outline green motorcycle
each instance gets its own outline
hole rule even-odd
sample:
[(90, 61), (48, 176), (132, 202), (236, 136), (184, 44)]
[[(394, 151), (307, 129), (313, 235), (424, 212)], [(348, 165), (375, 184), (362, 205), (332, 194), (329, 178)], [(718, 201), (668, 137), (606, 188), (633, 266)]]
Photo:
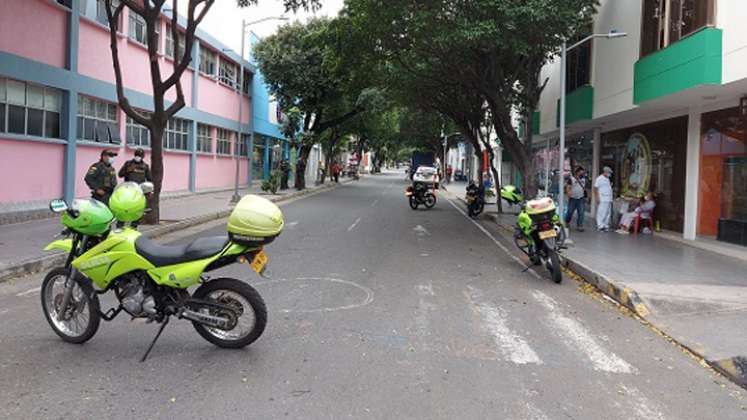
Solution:
[(501, 188), (501, 197), (511, 204), (518, 204), (523, 203), (517, 219), (517, 224), (514, 234), (514, 242), (521, 251), (528, 256), (532, 264), (545, 266), (551, 274), (552, 280), (556, 283), (562, 283), (562, 276), (560, 258), (561, 251), (565, 248), (565, 231), (553, 200), (549, 197), (523, 202), (523, 197), (520, 190), (514, 186), (508, 185)]
[[(92, 338), (97, 331), (101, 320), (110, 321), (123, 311), (132, 317), (162, 324), (141, 361), (145, 360), (171, 317), (189, 320), (202, 337), (217, 346), (227, 348), (242, 348), (254, 342), (264, 331), (267, 320), (266, 306), (260, 294), (247, 283), (231, 278), (210, 279), (205, 273), (235, 263), (249, 263), (256, 273), (263, 274), (268, 261), (264, 248), (280, 234), (284, 224), (282, 212), (273, 202), (254, 195), (245, 196), (232, 211), (225, 236), (199, 238), (185, 245), (162, 245), (152, 241), (137, 231), (136, 224), (144, 214), (146, 205), (145, 194), (152, 191), (152, 184), (123, 183), (117, 187), (110, 198), (109, 207), (93, 199), (76, 199), (69, 206), (63, 199), (50, 202), (51, 211), (62, 214), (61, 221), (65, 228), (62, 239), (50, 243), (44, 250), (62, 250), (68, 254), (64, 266), (50, 270), (41, 286), (41, 303), (45, 317), (56, 334), (67, 342), (81, 344)], [(119, 304), (103, 312), (100, 308), (99, 296), (112, 291)], [(199, 284), (192, 294), (187, 289)]]

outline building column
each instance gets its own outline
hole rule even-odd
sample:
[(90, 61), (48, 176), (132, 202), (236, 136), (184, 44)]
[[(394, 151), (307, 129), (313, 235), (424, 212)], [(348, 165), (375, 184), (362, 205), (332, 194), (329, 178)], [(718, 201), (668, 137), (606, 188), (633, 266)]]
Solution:
[(594, 218), (596, 215), (596, 198), (593, 192), (593, 183), (600, 174), (601, 166), (600, 158), (601, 154), (601, 129), (597, 127), (593, 129), (593, 136), (592, 143), (593, 141), (592, 160), (592, 169), (589, 188), (589, 192), (591, 196), (591, 206), (590, 213)]
[(686, 159), (685, 200), (684, 213), (684, 223), (683, 238), (690, 240), (695, 240), (697, 233), (698, 209), (699, 179), (700, 148), (701, 130), (701, 109), (697, 106), (690, 108), (688, 119), (688, 129)]
[[(78, 92), (74, 88), (64, 93), (64, 106), (62, 126), (67, 143), (65, 148), (63, 180), (63, 191), (64, 199), (69, 202), (75, 198), (75, 177), (77, 146), (77, 130)], [(72, 73), (77, 73), (78, 63), (79, 30), (80, 14), (80, 0), (72, 0), (71, 5), (71, 10), (68, 16), (66, 56), (66, 65), (68, 70)]]
[(200, 56), (199, 52), (201, 47), (199, 39), (198, 41), (196, 38), (193, 44), (193, 48), (191, 54), (192, 62), (194, 65), (195, 71), (193, 71), (191, 97), (191, 107), (197, 109), (198, 89), (198, 82), (200, 75), (199, 71), (200, 61)]

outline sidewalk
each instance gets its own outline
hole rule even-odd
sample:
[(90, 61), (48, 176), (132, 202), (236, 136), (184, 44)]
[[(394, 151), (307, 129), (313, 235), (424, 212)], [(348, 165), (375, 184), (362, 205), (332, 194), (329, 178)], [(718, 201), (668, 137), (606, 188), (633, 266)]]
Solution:
[[(54, 217), (13, 224), (0, 225), (0, 282), (10, 278), (42, 270), (59, 263), (62, 252), (46, 252), (42, 249), (49, 243), (63, 230), (58, 217)], [(230, 200), (233, 195), (233, 190), (210, 193), (197, 194), (161, 201), (161, 223), (157, 225), (144, 225), (139, 229), (150, 237), (157, 237), (173, 231), (227, 216), (232, 208)], [(291, 189), (279, 192), (275, 195), (262, 192), (258, 184), (250, 190), (245, 188), (239, 191), (242, 196), (250, 193), (264, 196), (273, 201), (277, 201), (334, 187), (335, 183), (327, 183), (323, 185), (311, 185), (301, 192)]]
[[(745, 330), (747, 323), (747, 261), (726, 256), (667, 239), (660, 235), (621, 235), (613, 232), (603, 233), (587, 226), (586, 232), (571, 231), (570, 236), (573, 243), (564, 253), (570, 270), (643, 318), (685, 347), (705, 359), (707, 363), (743, 387), (747, 387), (747, 336)], [(500, 215), (494, 207), (486, 207), (485, 215), (499, 224), (501, 233), (511, 242), (517, 215), (505, 213)], [(461, 200), (463, 193), (454, 187), (453, 191)]]

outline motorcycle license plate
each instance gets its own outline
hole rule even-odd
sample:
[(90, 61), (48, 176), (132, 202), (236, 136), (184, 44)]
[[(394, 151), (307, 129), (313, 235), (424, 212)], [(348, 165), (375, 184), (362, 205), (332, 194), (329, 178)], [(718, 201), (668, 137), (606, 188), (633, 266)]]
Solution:
[(543, 240), (549, 238), (558, 236), (557, 235), (557, 233), (554, 229), (552, 230), (543, 231), (539, 232), (539, 238)]
[(262, 250), (256, 254), (250, 264), (253, 269), (258, 273), (261, 273), (266, 265), (268, 263), (269, 259), (266, 253)]

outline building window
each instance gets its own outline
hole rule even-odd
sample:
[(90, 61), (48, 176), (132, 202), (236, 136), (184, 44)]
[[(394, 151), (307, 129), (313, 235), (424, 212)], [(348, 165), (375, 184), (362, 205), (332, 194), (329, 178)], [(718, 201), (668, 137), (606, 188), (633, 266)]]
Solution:
[(15, 134), (53, 138), (60, 138), (60, 119), (62, 99), (62, 92), (56, 89), (26, 83), (10, 79), (0, 78), (0, 132), (6, 132)]
[[(566, 93), (569, 93), (583, 86), (590, 84), (591, 67), (592, 59), (592, 42), (586, 42), (567, 53), (566, 68)], [(572, 44), (583, 39), (586, 35), (592, 31), (589, 27), (589, 32), (585, 32), (570, 42)]]
[(68, 8), (71, 8), (72, 6), (72, 0), (56, 0), (57, 3)]
[(207, 125), (202, 124), (198, 124), (197, 127), (198, 132), (197, 135), (197, 151), (199, 152), (212, 153), (212, 144), (211, 127)]
[(247, 72), (244, 72), (243, 83), (242, 90), (244, 94), (249, 95), (250, 95), (252, 83), (252, 77), (251, 73)]
[(78, 100), (77, 129), (77, 138), (80, 140), (92, 141), (106, 143), (118, 143), (119, 139), (117, 123), (117, 109), (116, 105), (85, 96), (79, 95)]
[[(107, 16), (105, 0), (81, 0), (80, 2), (81, 14), (88, 18), (97, 22), (109, 28), (109, 24)], [(111, 4), (113, 13), (119, 5), (119, 0), (112, 0)]]
[(241, 137), (242, 140), (238, 143), (238, 147), (236, 148), (237, 156), (247, 157), (248, 155), (248, 145), (250, 140), (250, 136), (247, 134), (243, 134)]
[[(147, 25), (145, 20), (143, 17), (132, 11), (129, 11), (129, 23), (128, 34), (129, 38), (143, 45), (147, 45)], [(156, 36), (159, 41), (157, 44), (157, 51), (159, 49), (160, 41), (160, 35), (158, 32), (158, 25), (156, 28)]]
[(171, 118), (168, 122), (167, 127), (164, 133), (163, 142), (164, 149), (175, 150), (188, 150), (188, 142), (190, 121), (179, 118)]
[(126, 122), (126, 141), (128, 145), (146, 147), (150, 147), (150, 132), (148, 128), (138, 123), (130, 117), (128, 115)]
[(218, 128), (217, 131), (217, 151), (216, 149), (217, 154), (227, 155), (231, 155), (231, 133), (229, 130)]
[(236, 65), (226, 59), (222, 59), (220, 62), (220, 66), (219, 81), (223, 83), (232, 88), (236, 88), (238, 84), (237, 81), (237, 75), (238, 73)]
[[(173, 59), (174, 57), (174, 45), (175, 45), (171, 28), (171, 24), (166, 24), (165, 47), (165, 52), (167, 56)], [(185, 44), (185, 38), (183, 32), (178, 32), (178, 43), (177, 54), (179, 60), (183, 56)]]
[[(265, 138), (259, 134), (255, 134), (255, 140), (253, 145), (252, 158), (252, 175), (253, 179), (259, 180), (264, 178), (265, 145)], [(313, 159), (309, 159), (309, 162), (313, 162)]]
[(216, 60), (217, 62), (216, 54), (212, 51), (206, 48), (200, 48), (200, 56), (199, 71), (203, 74), (210, 76), (215, 76), (216, 72)]
[(714, 21), (714, 0), (643, 0), (643, 7), (641, 41), (641, 57), (645, 56), (664, 48), (706, 26), (713, 25)]

